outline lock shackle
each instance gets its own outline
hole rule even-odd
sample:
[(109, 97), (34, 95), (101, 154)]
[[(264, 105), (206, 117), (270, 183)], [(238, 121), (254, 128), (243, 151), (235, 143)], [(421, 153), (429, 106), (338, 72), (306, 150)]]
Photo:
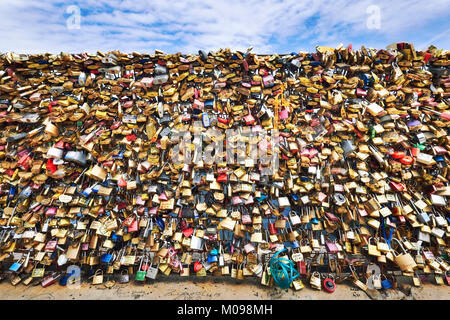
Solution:
[(353, 265), (354, 264), (349, 264), (349, 268), (352, 274), (355, 279), (359, 279), (355, 268)]
[[(97, 269), (94, 274), (94, 276), (97, 276), (103, 274), (103, 270), (101, 269)], [(97, 272), (101, 271), (100, 272), (100, 273)]]
[[(392, 238), (391, 242), (392, 241), (395, 240), (399, 245), (402, 249), (404, 254), (408, 253), (407, 252), (406, 250), (401, 243), (397, 238)], [(395, 250), (392, 250), (394, 253), (395, 256)]]

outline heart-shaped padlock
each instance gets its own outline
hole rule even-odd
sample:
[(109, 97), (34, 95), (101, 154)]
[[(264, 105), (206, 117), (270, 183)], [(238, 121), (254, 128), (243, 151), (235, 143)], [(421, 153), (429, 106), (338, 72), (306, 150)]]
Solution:
[(185, 237), (189, 237), (193, 234), (194, 230), (192, 228), (188, 228), (182, 231), (182, 232)]
[(336, 285), (332, 277), (330, 276), (328, 276), (323, 282), (323, 286), (326, 292), (331, 293), (333, 293), (335, 291), (336, 287)]

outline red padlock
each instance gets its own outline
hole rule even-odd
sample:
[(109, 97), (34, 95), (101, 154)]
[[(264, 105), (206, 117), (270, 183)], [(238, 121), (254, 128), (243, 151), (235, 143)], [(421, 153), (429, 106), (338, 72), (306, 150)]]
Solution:
[(228, 123), (228, 119), (224, 118), (220, 116), (217, 117), (219, 118), (217, 118), (219, 122), (226, 124)]
[(392, 153), (392, 157), (395, 159), (401, 159), (405, 157), (406, 156), (405, 152), (401, 151), (396, 151)]
[(184, 236), (188, 238), (193, 234), (194, 230), (191, 228), (187, 228), (182, 231), (182, 232)]
[(56, 165), (54, 165), (53, 160), (54, 159), (48, 159), (47, 162), (46, 169), (50, 171), (51, 171), (52, 175), (57, 169)]
[(227, 182), (228, 179), (227, 174), (222, 174), (218, 176), (216, 180), (218, 181), (216, 182)]
[(449, 284), (450, 286), (450, 278), (449, 271), (446, 271), (444, 276), (446, 280), (448, 286)]
[(276, 234), (277, 234), (277, 231), (275, 227), (275, 223), (269, 223), (269, 231), (271, 235)]
[(55, 273), (52, 273), (54, 274), (48, 276), (43, 279), (41, 283), (42, 287), (47, 287), (56, 282), (56, 281), (60, 276), (60, 274), (59, 274), (55, 276)]
[(336, 285), (334, 281), (330, 275), (325, 279), (324, 278), (323, 284), (324, 290), (329, 293), (333, 293), (335, 291), (336, 287)]
[(405, 164), (403, 165), (408, 165), (412, 164), (413, 160), (414, 159), (410, 156), (407, 156), (403, 157), (401, 160), (400, 158), (400, 163)]
[(30, 167), (30, 163), (31, 159), (29, 155), (28, 154), (24, 154), (19, 160), (17, 163), (17, 165), (23, 169), (23, 170), (28, 171), (29, 167)]
[(202, 263), (201, 263), (198, 261), (197, 260), (194, 264), (194, 271), (196, 272), (200, 271), (203, 267)]
[(399, 183), (392, 181), (388, 183), (390, 184), (389, 185), (393, 190), (398, 191), (402, 191), (404, 190), (404, 186), (400, 183)]
[(307, 271), (306, 270), (306, 262), (304, 261), (298, 261), (297, 263), (296, 261), (297, 270), (301, 275), (305, 275)]
[(127, 184), (126, 180), (122, 177), (121, 177), (118, 182), (119, 183), (117, 183), (119, 187), (126, 187), (127, 185)]
[(413, 147), (410, 149), (412, 156), (417, 157), (419, 155), (420, 151), (420, 149), (418, 148)]
[(131, 221), (131, 223), (128, 227), (128, 233), (135, 232), (137, 232), (139, 229), (138, 222), (135, 218), (135, 221), (134, 219), (132, 223)]

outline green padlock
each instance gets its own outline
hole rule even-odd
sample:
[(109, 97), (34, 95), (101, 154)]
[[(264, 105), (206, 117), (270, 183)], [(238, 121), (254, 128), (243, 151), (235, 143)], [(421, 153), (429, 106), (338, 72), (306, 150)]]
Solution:
[(135, 280), (138, 281), (145, 281), (146, 274), (147, 272), (142, 270), (142, 266), (145, 256), (146, 263), (145, 261), (145, 265), (148, 265), (148, 256), (144, 255), (146, 256), (143, 255), (141, 259), (138, 271), (137, 270)]
[(135, 280), (138, 281), (145, 281), (145, 277), (146, 273), (145, 271), (138, 270), (140, 271), (137, 271)]

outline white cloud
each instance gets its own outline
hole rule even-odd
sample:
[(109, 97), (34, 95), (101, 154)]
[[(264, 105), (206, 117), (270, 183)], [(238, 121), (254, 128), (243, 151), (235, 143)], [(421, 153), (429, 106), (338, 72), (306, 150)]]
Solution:
[[(87, 0), (83, 1), (67, 0), (42, 0), (38, 2), (30, 0), (0, 0), (0, 32), (2, 36), (0, 51), (33, 52), (57, 52), (106, 51), (116, 49), (127, 52), (138, 51), (152, 52), (156, 48), (171, 52), (195, 52), (199, 49), (216, 50), (222, 47), (244, 50), (250, 46), (254, 46), (254, 52), (262, 53), (296, 51), (303, 49), (313, 50), (316, 44), (336, 46), (340, 43), (346, 45), (353, 42), (353, 46), (357, 48), (364, 44), (373, 47), (384, 47), (392, 42), (401, 41), (413, 41), (420, 50), (431, 42), (446, 49), (450, 48), (448, 14), (450, 7), (450, 0), (425, 1), (421, 0), (387, 1), (362, 0), (358, 1), (340, 0), (329, 1), (321, 0), (284, 0), (280, 1), (258, 0), (238, 1), (191, 0), (179, 1), (155, 0)], [(69, 30), (66, 26), (66, 8), (73, 4), (81, 6), (81, 30)], [(381, 26), (380, 30), (369, 30), (366, 25), (368, 16), (366, 10), (372, 4), (380, 6)]]

